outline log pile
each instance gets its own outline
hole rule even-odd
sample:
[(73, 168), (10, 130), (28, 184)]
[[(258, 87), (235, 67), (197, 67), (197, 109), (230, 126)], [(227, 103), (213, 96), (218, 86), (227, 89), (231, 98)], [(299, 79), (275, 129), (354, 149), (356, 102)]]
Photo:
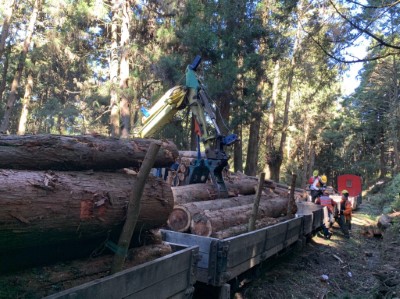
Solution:
[[(243, 233), (248, 231), (248, 224), (253, 205), (258, 184), (258, 178), (239, 173), (232, 173), (224, 170), (223, 176), (228, 192), (228, 198), (220, 198), (218, 189), (213, 183), (185, 185), (181, 183), (186, 179), (189, 167), (197, 157), (197, 153), (192, 151), (179, 151), (179, 165), (183, 165), (183, 171), (177, 170), (173, 175), (176, 182), (171, 184), (174, 200), (174, 208), (168, 219), (168, 226), (171, 230), (205, 236), (224, 238)], [(289, 202), (293, 205), (293, 201), (304, 201), (308, 197), (305, 190), (296, 188), (293, 192), (293, 200), (289, 201), (291, 187), (269, 180), (264, 180), (260, 205), (256, 222), (256, 229), (264, 227), (292, 217), (296, 210), (289, 206)], [(181, 179), (175, 179), (180, 175)], [(184, 171), (185, 176), (181, 175)]]
[[(94, 136), (31, 135), (33, 136), (0, 136), (0, 193), (0, 267), (0, 271), (9, 270), (13, 267), (19, 268), (19, 263), (23, 266), (65, 258), (72, 258), (74, 254), (86, 256), (97, 249), (103, 248), (106, 241), (111, 240), (118, 235), (125, 219), (127, 205), (136, 178), (134, 169), (138, 169), (152, 140), (148, 139), (140, 139), (124, 140)], [(173, 207), (173, 196), (170, 186), (160, 178), (149, 177), (146, 183), (141, 201), (141, 208), (135, 233), (139, 237), (145, 230), (164, 226)], [(172, 163), (179, 156), (175, 144), (164, 141), (155, 162), (155, 167), (163, 167)], [(129, 167), (126, 172), (120, 169), (125, 167)]]
[[(203, 200), (193, 201), (192, 199), (186, 202), (182, 202), (182, 197), (179, 198), (180, 202), (175, 201), (175, 206), (168, 218), (168, 227), (172, 230), (182, 232), (186, 232), (197, 235), (210, 237), (225, 238), (247, 232), (247, 227), (253, 207), (255, 194), (224, 198), (216, 198), (209, 200)], [(289, 196), (282, 197), (270, 191), (261, 195), (256, 224), (256, 229), (270, 225), (291, 217), (291, 215), (287, 215), (287, 208), (289, 201)], [(191, 186), (198, 188), (197, 184), (188, 186), (176, 187), (176, 189), (181, 188), (188, 191)]]

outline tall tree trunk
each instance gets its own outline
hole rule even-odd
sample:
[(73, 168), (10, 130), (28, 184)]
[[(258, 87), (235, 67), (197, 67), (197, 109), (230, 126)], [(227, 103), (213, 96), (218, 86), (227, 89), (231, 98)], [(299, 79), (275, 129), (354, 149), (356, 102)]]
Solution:
[(243, 157), (242, 138), (242, 127), (240, 124), (235, 128), (234, 133), (239, 137), (239, 141), (237, 141), (234, 145), (234, 168), (234, 172), (241, 171), (239, 172), (243, 172)]
[(2, 79), (0, 85), (0, 101), (2, 102), (3, 95), (5, 88), (6, 90), (7, 82), (7, 76), (8, 72), (9, 60), (11, 49), (12, 48), (8, 47), (5, 57), (4, 63), (2, 71)]
[(249, 136), (248, 148), (247, 153), (245, 170), (245, 174), (251, 176), (255, 176), (257, 173), (258, 168), (257, 168), (259, 141), (259, 135), (261, 123), (261, 116), (260, 107), (261, 103), (258, 102), (256, 110), (252, 114)]
[[(5, 50), (6, 40), (8, 36), (11, 19), (13, 14), (13, 10), (15, 2), (15, 0), (9, 0), (7, 4), (5, 4), (4, 19), (1, 32), (0, 41), (0, 61), (2, 57)], [(5, 77), (3, 77), (3, 80), (5, 80)]]
[[(217, 124), (219, 127), (223, 135), (227, 135), (229, 133), (227, 127), (229, 122), (230, 112), (230, 105), (231, 95), (228, 93), (226, 93), (222, 95), (221, 94), (219, 107), (220, 111), (220, 116), (222, 117), (217, 117)], [(217, 110), (217, 114), (218, 116), (218, 112)]]
[(26, 34), (26, 37), (24, 43), (23, 48), (20, 54), (19, 60), (16, 72), (11, 86), (11, 90), (8, 98), (6, 107), (0, 127), (0, 132), (6, 133), (8, 129), (10, 120), (13, 107), (16, 101), (17, 91), (21, 78), (26, 58), (28, 52), (36, 22), (39, 11), (39, 7), (42, 0), (35, 0), (32, 13), (30, 19)]
[(31, 72), (29, 72), (27, 79), (27, 81), (25, 87), (25, 92), (24, 97), (22, 103), (22, 109), (17, 134), (20, 135), (24, 135), (26, 131), (26, 126), (28, 115), (28, 110), (32, 94), (33, 86), (33, 77)]
[(387, 173), (386, 165), (385, 152), (386, 147), (385, 146), (385, 142), (384, 131), (382, 127), (381, 132), (380, 142), (379, 149), (379, 157), (380, 173), (380, 177), (381, 179), (385, 177)]
[(310, 150), (309, 129), (309, 125), (308, 118), (305, 118), (304, 129), (304, 140), (303, 144), (304, 148), (303, 165), (303, 170), (301, 179), (302, 185), (305, 189), (307, 183), (307, 179), (309, 176), (310, 171), (311, 167), (310, 163)]
[(399, 144), (398, 139), (399, 141), (400, 128), (398, 122), (400, 115), (400, 106), (398, 102), (399, 96), (399, 90), (400, 86), (398, 73), (399, 73), (397, 60), (395, 55), (392, 57), (393, 63), (393, 74), (392, 78), (393, 82), (393, 94), (391, 98), (391, 103), (393, 115), (390, 119), (391, 124), (391, 134), (390, 132), (392, 142), (394, 159), (393, 160), (394, 164), (393, 169), (394, 174), (400, 173), (400, 166), (399, 147), (398, 149)]
[(110, 92), (110, 132), (112, 137), (116, 137), (120, 136), (120, 129), (119, 108), (117, 87), (118, 77), (118, 20), (119, 0), (112, 0), (112, 14), (111, 37), (110, 76), (111, 89)]
[(272, 92), (272, 98), (270, 103), (270, 107), (268, 119), (268, 126), (266, 136), (266, 164), (264, 170), (266, 174), (266, 178), (272, 179), (272, 173), (274, 173), (270, 165), (270, 158), (274, 150), (274, 133), (273, 133), (275, 122), (275, 113), (276, 103), (278, 98), (279, 86), (280, 62), (278, 59), (275, 63), (274, 72), (274, 76)]
[(129, 7), (130, 5), (130, 1), (124, 1), (122, 8), (122, 14), (121, 35), (120, 46), (122, 53), (120, 64), (120, 88), (121, 92), (120, 105), (120, 113), (122, 125), (121, 132), (121, 136), (128, 139), (130, 131), (130, 117), (131, 113), (130, 109), (131, 107), (129, 99), (128, 92), (124, 92), (125, 90), (127, 91), (129, 87), (128, 83), (130, 70), (129, 65), (129, 59), (130, 27), (130, 11)]
[[(249, 139), (247, 151), (246, 163), (245, 170), (245, 174), (251, 176), (255, 176), (258, 171), (258, 164), (260, 132), (262, 117), (262, 108), (263, 102), (262, 95), (266, 85), (264, 78), (264, 72), (263, 65), (265, 64), (262, 59), (259, 64), (257, 64), (255, 71), (256, 75), (257, 91), (256, 97), (257, 95), (255, 106), (253, 111), (251, 114), (251, 121)], [(264, 48), (263, 44), (260, 48)]]
[[(289, 108), (291, 99), (295, 70), (297, 66), (297, 58), (301, 50), (301, 38), (302, 26), (301, 22), (303, 21), (300, 16), (300, 13), (302, 13), (302, 8), (303, 4), (300, 0), (298, 11), (298, 21), (296, 34), (294, 43), (293, 48), (293, 54), (289, 68), (289, 71), (287, 84), (285, 104), (281, 134), (280, 144), (278, 150), (272, 154), (274, 154), (274, 159), (270, 160), (270, 170), (272, 166), (273, 170), (271, 174), (271, 179), (279, 182), (280, 174), (280, 170), (282, 163), (284, 159), (284, 149), (286, 142), (288, 126), (289, 126)], [(271, 165), (273, 163), (274, 165)]]

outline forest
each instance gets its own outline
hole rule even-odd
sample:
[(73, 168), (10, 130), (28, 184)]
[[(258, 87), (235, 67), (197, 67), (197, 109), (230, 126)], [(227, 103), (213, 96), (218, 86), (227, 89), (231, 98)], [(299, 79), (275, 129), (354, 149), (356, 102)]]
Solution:
[[(361, 175), (366, 185), (380, 178), (393, 177), (399, 172), (400, 103), (399, 92), (400, 68), (397, 61), (400, 54), (399, 32), (400, 14), (399, 1), (307, 0), (91, 0), (2, 0), (0, 7), (0, 130), (2, 134), (30, 135), (35, 134), (84, 135), (88, 134), (129, 139), (142, 118), (140, 107), (150, 108), (170, 87), (182, 84), (186, 66), (199, 54), (202, 58), (199, 74), (217, 112), (217, 121), (224, 134), (235, 133), (241, 138), (229, 150), (231, 170), (253, 175), (266, 171), (267, 177), (278, 182), (290, 182), (293, 173), (297, 175), (297, 185), (303, 188), (314, 168), (325, 174), (331, 184), (338, 175), (346, 173)], [(183, 109), (154, 138), (173, 140), (180, 150), (196, 150), (196, 141), (192, 115)], [(361, 68), (358, 74), (359, 85), (349, 94), (345, 93), (342, 84), (350, 67), (356, 64)]]

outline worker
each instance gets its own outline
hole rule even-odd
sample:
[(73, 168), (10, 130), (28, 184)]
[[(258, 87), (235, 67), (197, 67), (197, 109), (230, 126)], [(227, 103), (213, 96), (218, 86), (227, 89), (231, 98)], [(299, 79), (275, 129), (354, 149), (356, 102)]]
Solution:
[[(318, 196), (322, 195), (322, 190), (321, 188), (326, 184), (327, 180), (326, 176), (325, 175), (321, 177), (319, 176), (319, 172), (318, 170), (314, 170), (313, 175), (309, 180), (309, 186), (311, 198), (311, 201), (314, 202)], [(324, 182), (323, 180), (324, 178)]]
[[(178, 157), (175, 161), (169, 168), (165, 168), (164, 179), (166, 181), (169, 175), (169, 172), (174, 171), (176, 172), (178, 170), (179, 166), (179, 159)], [(178, 178), (178, 176), (175, 176), (173, 182), (172, 181), (173, 186), (177, 186)]]
[[(317, 197), (315, 203), (325, 207), (327, 207), (328, 215), (328, 220), (329, 226), (333, 224), (333, 217), (334, 211), (336, 204), (334, 200), (329, 196), (329, 192), (325, 189), (322, 196)], [(325, 220), (322, 225), (323, 232), (324, 236), (326, 239), (330, 239), (332, 235), (327, 226)]]
[(348, 198), (350, 193), (346, 190), (342, 190), (341, 194), (342, 192), (341, 200), (338, 206), (338, 213), (337, 217), (336, 217), (339, 224), (340, 228), (343, 233), (345, 238), (350, 238), (349, 230), (351, 230), (352, 207), (351, 203)]

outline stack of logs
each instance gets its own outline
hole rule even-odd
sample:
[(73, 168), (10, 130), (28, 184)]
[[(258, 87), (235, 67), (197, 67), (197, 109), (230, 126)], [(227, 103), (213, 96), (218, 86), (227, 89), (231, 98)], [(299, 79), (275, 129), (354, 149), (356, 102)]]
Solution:
[[(224, 176), (229, 198), (220, 198), (217, 188), (212, 184), (196, 184), (176, 187), (172, 187), (175, 205), (173, 210), (168, 219), (168, 225), (171, 230), (182, 232), (188, 232), (192, 234), (223, 239), (229, 237), (243, 233), (248, 231), (248, 224), (255, 200), (255, 195), (258, 184), (258, 178), (238, 173), (233, 174), (228, 172)], [(270, 180), (265, 180), (258, 210), (256, 225), (256, 229), (268, 226), (292, 217), (294, 212), (288, 214), (289, 194), (289, 187), (285, 185), (276, 183)], [(301, 201), (305, 200), (306, 194), (303, 189), (295, 189), (293, 201)]]
[[(126, 216), (127, 204), (136, 178), (134, 170), (138, 170), (152, 141), (151, 139), (136, 139), (124, 140), (90, 135), (86, 136), (35, 135), (27, 136), (4, 136), (0, 137), (0, 271), (9, 270), (19, 263), (26, 267), (31, 261), (38, 262), (74, 258), (73, 253), (87, 256), (97, 249), (101, 250), (106, 242), (113, 238), (117, 239)], [(144, 231), (164, 226), (173, 208), (174, 201), (170, 186), (162, 178), (148, 177), (142, 197), (139, 217), (134, 234), (143, 236)], [(173, 143), (163, 141), (154, 166), (163, 168), (170, 165), (178, 158), (178, 150)], [(12, 260), (11, 255), (17, 257)]]

